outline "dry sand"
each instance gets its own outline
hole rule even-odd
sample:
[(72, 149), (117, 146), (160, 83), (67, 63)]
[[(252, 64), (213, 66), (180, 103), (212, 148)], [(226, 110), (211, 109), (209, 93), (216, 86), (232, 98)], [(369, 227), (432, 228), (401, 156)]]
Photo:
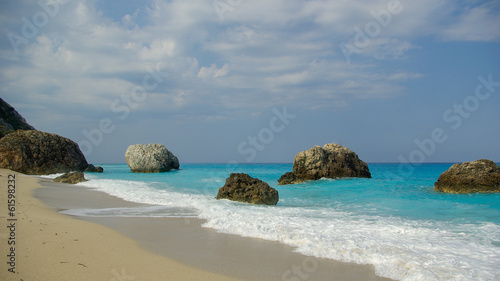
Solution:
[(196, 219), (93, 217), (71, 217), (55, 212), (63, 209), (88, 208), (131, 207), (140, 205), (124, 201), (118, 198), (85, 188), (55, 183), (49, 180), (26, 176), (16, 173), (16, 228), (15, 232), (16, 246), (16, 273), (9, 273), (8, 256), (10, 251), (7, 239), (10, 235), (7, 200), (7, 178), (11, 171), (0, 170), (0, 183), (2, 192), (0, 199), (0, 218), (2, 222), (0, 235), (1, 265), (0, 280), (208, 280), (388, 280), (375, 275), (372, 266), (347, 263), (309, 257), (293, 252), (292, 248), (279, 243), (218, 233), (213, 230), (201, 227), (203, 221)]
[[(0, 205), (0, 254), (0, 280), (31, 280), (35, 281), (48, 280), (52, 281), (63, 280), (112, 280), (116, 281), (135, 280), (238, 280), (191, 267), (159, 255), (146, 251), (135, 241), (107, 227), (98, 224), (75, 219), (58, 213), (52, 209), (44, 206), (36, 199), (30, 196), (34, 189), (41, 187), (38, 183), (39, 179), (34, 177), (29, 177), (6, 170), (0, 170), (0, 184), (1, 188)], [(8, 175), (15, 175), (16, 188), (15, 217), (16, 221), (8, 221), (7, 187)], [(10, 265), (6, 263), (9, 261), (10, 247), (15, 247), (15, 273), (9, 272)], [(15, 222), (13, 234), (15, 245), (8, 245), (8, 239), (11, 233), (7, 226)]]

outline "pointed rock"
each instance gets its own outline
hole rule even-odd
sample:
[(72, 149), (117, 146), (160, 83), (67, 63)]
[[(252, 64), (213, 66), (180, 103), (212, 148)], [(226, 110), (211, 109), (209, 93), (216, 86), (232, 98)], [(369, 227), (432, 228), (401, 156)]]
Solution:
[(26, 122), (26, 120), (9, 104), (0, 98), (0, 139), (4, 136), (17, 130), (35, 130), (35, 128)]

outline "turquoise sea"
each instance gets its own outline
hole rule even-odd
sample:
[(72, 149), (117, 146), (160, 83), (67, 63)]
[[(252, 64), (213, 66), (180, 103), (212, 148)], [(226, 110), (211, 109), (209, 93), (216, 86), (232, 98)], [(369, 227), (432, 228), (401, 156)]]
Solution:
[[(452, 164), (423, 164), (416, 166), (405, 166), (401, 164), (369, 164), (373, 179), (325, 179), (292, 185), (279, 186), (276, 180), (284, 173), (292, 170), (292, 164), (181, 164), (181, 169), (167, 173), (151, 174), (132, 174), (126, 164), (103, 165), (104, 174), (86, 174), (88, 182), (78, 184), (97, 189), (130, 201), (153, 204), (153, 207), (107, 209), (97, 210), (69, 210), (64, 213), (83, 216), (147, 216), (188, 218), (195, 217), (205, 219), (204, 227), (213, 228), (220, 232), (277, 241), (293, 246), (299, 252), (311, 256), (365, 264), (373, 264), (378, 275), (401, 280), (500, 280), (500, 194), (472, 194), (462, 195), (438, 193), (433, 190), (433, 185), (441, 173), (448, 169)], [(280, 202), (275, 206), (261, 206), (215, 199), (217, 192), (231, 172), (243, 172), (267, 182), (279, 192)]]

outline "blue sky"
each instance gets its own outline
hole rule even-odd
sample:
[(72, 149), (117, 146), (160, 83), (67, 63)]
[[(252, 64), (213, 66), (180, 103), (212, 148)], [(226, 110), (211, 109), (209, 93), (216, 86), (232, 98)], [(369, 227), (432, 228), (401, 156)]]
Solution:
[(0, 3), (0, 96), (12, 105), (37, 129), (62, 135), (79, 143), (90, 163), (122, 163), (127, 145), (141, 143), (162, 143), (184, 162), (292, 162), (296, 153), (314, 146), (334, 142), (352, 149), (366, 162), (460, 162), (486, 158), (500, 162), (500, 1), (409, 1), (280, 1), (214, 0), (175, 1), (21, 0)]

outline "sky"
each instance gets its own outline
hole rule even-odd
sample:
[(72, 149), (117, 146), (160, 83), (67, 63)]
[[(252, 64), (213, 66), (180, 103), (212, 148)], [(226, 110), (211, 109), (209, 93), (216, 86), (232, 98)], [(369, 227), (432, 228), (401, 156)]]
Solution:
[(500, 1), (438, 0), (333, 1), (323, 0), (280, 0), (272, 1), (252, 0), (129, 0), (20, 0), (0, 2), (0, 97), (9, 103), (37, 129), (67, 137), (77, 142), (90, 163), (124, 163), (126, 147), (133, 144), (162, 143), (184, 163), (253, 163), (268, 162), (291, 163), (297, 153), (315, 146), (333, 142), (348, 147), (367, 163), (384, 162), (419, 164), (425, 162), (462, 162), (485, 158), (500, 162)]

